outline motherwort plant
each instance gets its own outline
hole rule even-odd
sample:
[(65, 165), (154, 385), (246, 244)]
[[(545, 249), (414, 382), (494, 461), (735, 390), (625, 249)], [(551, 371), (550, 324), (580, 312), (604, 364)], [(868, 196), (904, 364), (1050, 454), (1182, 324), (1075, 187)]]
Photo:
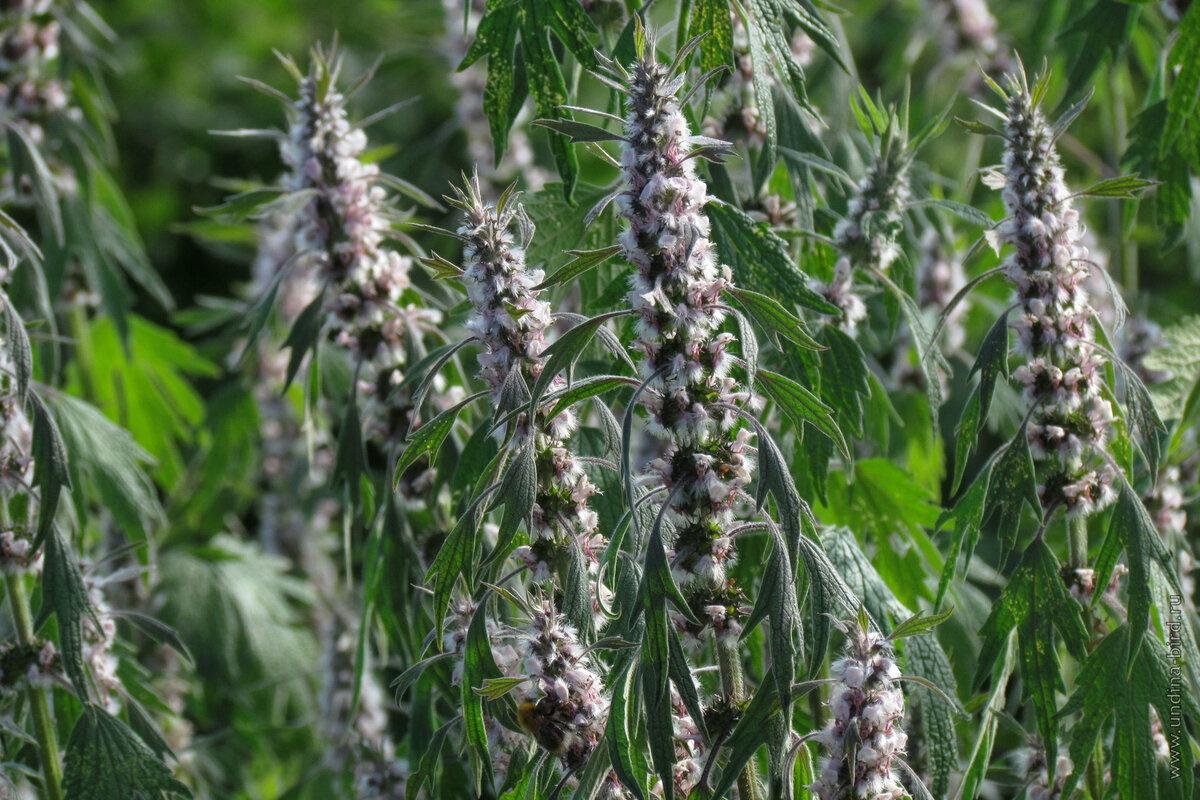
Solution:
[(535, 231), (511, 187), (496, 205), (483, 201), (477, 175), (447, 201), (465, 213), (456, 235), (463, 244), (461, 279), (473, 308), (466, 327), (481, 348), (477, 360), (493, 406), (510, 418), (501, 430), (514, 460), (532, 458), (537, 476), (529, 544), (517, 547), (515, 555), (530, 570), (533, 582), (542, 583), (552, 579), (565, 589), (572, 561), (578, 556), (586, 566), (585, 574), (593, 574), (605, 543), (598, 531), (598, 516), (589, 506), (589, 500), (597, 491), (576, 455), (565, 442), (576, 426), (575, 412), (571, 408), (558, 409), (554, 394), (566, 388), (566, 381), (561, 375), (547, 376), (551, 399), (534, 408), (521, 409), (518, 403), (530, 400), (530, 389), (542, 379), (546, 363), (547, 334), (555, 319), (549, 303), (541, 297), (542, 270), (527, 268), (524, 251)]
[(703, 208), (709, 199), (705, 183), (695, 175), (696, 141), (691, 137), (677, 97), (685, 79), (656, 61), (650, 39), (643, 54), (628, 70), (612, 61), (607, 65), (629, 94), (621, 161), (627, 189), (617, 197), (618, 210), (629, 226), (619, 237), (624, 256), (635, 267), (628, 299), (639, 320), (631, 348), (639, 353), (650, 431), (665, 442), (663, 454), (648, 463), (644, 481), (665, 488), (668, 520), (676, 529), (671, 569), (694, 610), (705, 617), (704, 630), (716, 633), (724, 648), (733, 646), (741, 632), (743, 596), (725, 571), (734, 551), (735, 509), (751, 479), (752, 460), (746, 446), (753, 433), (738, 418), (743, 407), (756, 407), (751, 393), (732, 376), (734, 335), (721, 330), (728, 313), (724, 292), (733, 284), (729, 267), (719, 264)]

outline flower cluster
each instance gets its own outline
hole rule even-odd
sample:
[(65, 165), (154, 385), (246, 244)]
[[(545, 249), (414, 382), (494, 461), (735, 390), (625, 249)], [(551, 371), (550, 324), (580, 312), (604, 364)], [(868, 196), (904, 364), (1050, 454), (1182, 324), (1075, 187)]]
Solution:
[(1026, 361), (1013, 374), (1025, 387), (1025, 398), (1034, 406), (1026, 431), (1035, 458), (1041, 465), (1039, 492), (1044, 508), (1062, 504), (1069, 514), (1088, 514), (1103, 508), (1114, 499), (1113, 473), (1103, 454), (1114, 420), (1112, 406), (1100, 394), (1104, 356), (1094, 344), (1091, 321), (1094, 312), (1083, 284), (1089, 270), (1088, 251), (1080, 242), (1082, 235), (1078, 212), (1073, 208), (1054, 143), (1054, 135), (1022, 76), (1010, 76), (1005, 133), (1007, 140), (1002, 173), (988, 175), (988, 183), (1002, 189), (1008, 216), (996, 230), (999, 240), (1015, 249), (1002, 265), (1015, 288), (1020, 307), (1014, 323)]
[[(640, 353), (651, 432), (666, 441), (664, 453), (647, 464), (645, 482), (667, 489), (669, 520), (676, 532), (672, 566), (682, 586), (700, 606), (726, 591), (726, 566), (734, 551), (728, 534), (737, 504), (750, 480), (749, 431), (736, 425), (740, 408), (756, 402), (729, 373), (735, 359), (729, 351), (735, 336), (721, 331), (726, 315), (722, 294), (733, 285), (730, 269), (719, 264), (704, 206), (709, 200), (705, 183), (697, 177), (690, 152), (695, 144), (676, 98), (685, 76), (674, 76), (653, 58), (653, 42), (647, 42), (645, 52), (629, 68), (607, 61), (610, 72), (627, 86), (628, 96), (622, 163), (627, 189), (617, 197), (619, 211), (630, 226), (619, 236), (625, 258), (635, 266), (629, 298), (638, 319), (633, 349)], [(723, 630), (734, 637), (741, 631), (738, 622), (723, 615)]]
[(59, 75), (58, 65), (60, 26), (53, 14), (53, 3), (49, 0), (19, 0), (5, 5), (0, 14), (0, 107), (5, 115), (23, 128), (36, 143), (40, 143), (44, 135), (42, 124), (46, 117), (69, 110), (68, 88)]
[(103, 590), (103, 583), (91, 574), (85, 580), (89, 604), (95, 615), (84, 615), (82, 623), (82, 653), (84, 661), (89, 664), (100, 698), (111, 713), (116, 713), (120, 707), (118, 693), (121, 683), (117, 673), (119, 662), (112, 650), (116, 639), (116, 623)]
[[(921, 308), (937, 314), (947, 307), (954, 296), (968, 282), (960, 259), (953, 256), (936, 232), (930, 231), (921, 239), (921, 256), (917, 288), (917, 302)], [(943, 331), (944, 349), (955, 350), (963, 346), (966, 338), (965, 323), (969, 305), (964, 301), (957, 304), (945, 320)]]
[(394, 219), (386, 191), (379, 183), (379, 168), (362, 160), (368, 142), (364, 131), (348, 122), (345, 96), (332, 85), (341, 65), (338, 56), (317, 53), (310, 73), (300, 79), (299, 96), (290, 107), (290, 128), (281, 145), (281, 157), (290, 170), (282, 181), (286, 191), (311, 193), (296, 232), (296, 250), (317, 257), (321, 282), (330, 285), (333, 295), (327, 306), (339, 343), (349, 349), (357, 361), (373, 362), (379, 370), (391, 370), (405, 361), (404, 340), (413, 315), (401, 313), (402, 294), (409, 284), (410, 259), (384, 247)]
[(54, 688), (62, 679), (62, 661), (58, 650), (51, 641), (40, 642), (34, 645), (26, 646), (14, 641), (6, 641), (0, 645), (0, 690), (16, 691), (27, 686), (45, 689)]
[[(532, 387), (543, 372), (548, 332), (554, 321), (550, 305), (539, 297), (543, 271), (526, 267), (525, 252), (534, 228), (512, 192), (498, 205), (483, 201), (477, 175), (450, 201), (466, 214), (456, 233), (463, 243), (463, 269), (461, 277), (473, 309), (465, 326), (482, 347), (478, 357), (481, 378), (491, 391), (493, 401), (498, 407), (506, 382), (516, 370), (527, 387)], [(577, 423), (569, 408), (551, 417), (553, 403), (547, 403), (530, 420), (524, 411), (513, 421), (509, 448), (533, 447), (537, 480), (530, 545), (522, 545), (515, 554), (532, 570), (534, 582), (544, 582), (566, 565), (573, 539), (581, 549), (592, 568), (605, 544), (598, 532), (599, 518), (588, 502), (597, 491), (565, 441)], [(567, 386), (564, 378), (555, 375), (549, 387), (550, 394)]]
[(865, 304), (853, 286), (854, 271), (862, 270), (886, 271), (900, 253), (896, 243), (896, 234), (902, 223), (902, 214), (910, 194), (909, 171), (911, 160), (905, 148), (889, 146), (893, 141), (887, 139), (848, 202), (846, 213), (834, 229), (833, 238), (838, 255), (830, 282), (816, 285), (815, 289), (842, 312), (837, 324), (852, 335), (867, 313)]
[[(30, 493), (34, 466), (32, 454), (33, 429), (18, 395), (14, 367), (8, 354), (7, 343), (0, 337), (0, 502), (6, 503), (14, 495)], [(0, 531), (0, 573), (17, 574), (29, 571), (39, 572), (41, 568), (41, 550), (34, 552), (32, 532), (19, 527)]]
[(907, 736), (900, 726), (904, 711), (904, 695), (897, 683), (900, 671), (892, 655), (890, 643), (877, 633), (866, 629), (858, 621), (842, 625), (847, 637), (845, 657), (833, 663), (831, 673), (836, 682), (829, 703), (833, 716), (825, 729), (814, 737), (828, 750), (828, 756), (812, 789), (823, 800), (849, 800), (853, 798), (870, 798), (874, 800), (897, 800), (910, 796), (896, 777), (892, 761), (905, 751)]
[(530, 689), (518, 711), (519, 722), (535, 739), (542, 748), (558, 756), (568, 771), (577, 770), (584, 765), (603, 732), (609, 705), (602, 692), (603, 680), (593, 668), (575, 629), (555, 609), (550, 601), (533, 607), (528, 622), (518, 631), (523, 671), (531, 680)]

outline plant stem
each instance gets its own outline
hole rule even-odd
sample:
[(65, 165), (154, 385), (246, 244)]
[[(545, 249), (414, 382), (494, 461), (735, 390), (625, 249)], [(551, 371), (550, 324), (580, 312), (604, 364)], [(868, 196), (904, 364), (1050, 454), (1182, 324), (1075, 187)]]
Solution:
[(1094, 800), (1100, 800), (1104, 795), (1103, 764), (1104, 753), (1102, 741), (1098, 738), (1093, 755), (1089, 762), (1086, 774), (1086, 780), (1089, 792)]
[[(728, 641), (718, 638), (716, 646), (722, 689), (728, 701), (739, 705), (745, 701), (745, 685), (736, 640)], [(739, 800), (761, 800), (760, 790), (755, 763), (752, 756), (738, 777)]]
[[(49, 800), (62, 800), (62, 772), (54, 724), (49, 701), (49, 692), (44, 688), (30, 684), (27, 691), (34, 722), (35, 732), (42, 767), (44, 796)], [(9, 574), (4, 577), (19, 643), (26, 647), (33, 647), (37, 645), (23, 574)]]
[(1078, 515), (1073, 517), (1068, 517), (1069, 555), (1069, 566), (1073, 569), (1080, 569), (1086, 566), (1088, 559), (1088, 540), (1087, 519), (1086, 515)]

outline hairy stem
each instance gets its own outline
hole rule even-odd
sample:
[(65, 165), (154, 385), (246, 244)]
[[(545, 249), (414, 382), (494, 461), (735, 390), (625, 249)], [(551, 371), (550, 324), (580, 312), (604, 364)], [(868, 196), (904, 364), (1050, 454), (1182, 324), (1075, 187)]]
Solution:
[[(745, 702), (745, 683), (738, 652), (736, 639), (728, 640), (724, 637), (718, 637), (716, 646), (722, 689), (728, 701), (738, 704)], [(745, 766), (738, 779), (738, 789), (740, 800), (762, 800), (755, 763), (752, 757)]]
[[(62, 800), (62, 772), (56, 736), (47, 689), (29, 684), (27, 694), (32, 713), (43, 776), (43, 791), (46, 800)], [(27, 647), (33, 647), (37, 644), (28, 598), (24, 584), (24, 576), (20, 574), (7, 574), (5, 578), (15, 628), (20, 644)]]
[(1069, 554), (1069, 566), (1073, 569), (1080, 569), (1086, 566), (1088, 559), (1088, 542), (1087, 515), (1082, 514), (1068, 517)]

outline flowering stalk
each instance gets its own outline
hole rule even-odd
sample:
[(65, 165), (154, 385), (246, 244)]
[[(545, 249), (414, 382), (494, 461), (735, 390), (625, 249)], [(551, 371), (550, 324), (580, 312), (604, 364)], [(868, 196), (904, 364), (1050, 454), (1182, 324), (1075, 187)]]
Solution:
[[(15, 368), (8, 355), (7, 341), (0, 340), (0, 569), (3, 573), (17, 644), (26, 659), (37, 658), (24, 677), (42, 771), (44, 796), (49, 800), (61, 800), (62, 770), (52, 710), (51, 683), (47, 678), (57, 658), (57, 652), (52, 643), (41, 640), (36, 634), (26, 584), (27, 573), (40, 574), (41, 554), (33, 549), (32, 532), (27, 526), (14, 525), (10, 512), (10, 502), (19, 495), (25, 495), (28, 501), (28, 513), (32, 515), (36, 506), (33, 488), (32, 426), (22, 407), (15, 376)], [(11, 302), (4, 296), (3, 303)]]
[(738, 410), (753, 398), (729, 374), (734, 361), (729, 349), (736, 337), (720, 330), (726, 316), (722, 293), (733, 285), (729, 268), (718, 263), (703, 205), (709, 200), (704, 182), (695, 176), (687, 125), (676, 98), (684, 76), (673, 77), (649, 55), (642, 55), (628, 71), (613, 63), (628, 85), (629, 95), (622, 163), (628, 189), (616, 198), (621, 214), (630, 225), (619, 237), (626, 259), (636, 267), (629, 299), (639, 319), (632, 348), (640, 353), (650, 431), (667, 443), (664, 455), (647, 464), (647, 479), (669, 490), (668, 510), (678, 532), (671, 566), (678, 582), (690, 592), (694, 606), (705, 609), (717, 634), (735, 641), (741, 631), (736, 600), (740, 595), (727, 579), (726, 567), (733, 555), (733, 541), (726, 535), (734, 518), (733, 505), (750, 481), (751, 463), (746, 452), (750, 431), (737, 425)]
[[(1020, 312), (1014, 323), (1026, 362), (1013, 373), (1025, 385), (1025, 397), (1033, 409), (1025, 431), (1040, 471), (1038, 492), (1044, 509), (1063, 505), (1071, 517), (1085, 517), (1106, 507), (1116, 497), (1111, 486), (1114, 475), (1103, 453), (1114, 419), (1112, 407), (1100, 394), (1101, 369), (1106, 359), (1094, 344), (1091, 321), (1094, 312), (1083, 284), (1089, 270), (1088, 251), (1082, 246), (1078, 212), (1073, 208), (1054, 143), (1054, 135), (1022, 75), (1009, 77), (1005, 133), (1007, 141), (1002, 174), (989, 174), (988, 183), (1002, 189), (1008, 217), (997, 229), (999, 240), (1015, 248), (1002, 266), (1015, 287)], [(1086, 537), (1079, 549), (1080, 522), (1073, 526), (1073, 561), (1086, 556)]]
[(831, 674), (835, 681), (830, 702), (832, 717), (827, 727), (814, 737), (829, 751), (816, 783), (809, 787), (823, 800), (850, 800), (860, 798), (876, 800), (898, 800), (911, 797), (896, 777), (892, 761), (904, 752), (907, 736), (900, 726), (904, 711), (904, 695), (897, 682), (901, 674), (892, 654), (890, 643), (860, 621), (841, 624), (846, 636), (846, 655), (832, 665)]
[[(607, 59), (605, 63), (613, 78), (626, 86), (627, 102), (621, 163), (627, 189), (617, 197), (618, 210), (629, 226), (619, 237), (625, 258), (635, 267), (629, 300), (639, 319), (632, 348), (640, 353), (650, 431), (666, 442), (663, 455), (648, 462), (643, 480), (667, 489), (666, 511), (676, 533), (670, 554), (672, 571), (694, 614), (705, 623), (699, 631), (683, 623), (685, 634), (715, 636), (727, 699), (738, 704), (746, 699), (737, 644), (742, 628), (744, 595), (725, 572), (734, 554), (734, 542), (728, 534), (735, 516), (734, 503), (745, 495), (752, 467), (746, 448), (752, 432), (738, 424), (739, 410), (756, 402), (729, 374), (734, 361), (729, 349), (736, 337), (720, 330), (726, 318), (723, 293), (733, 285), (730, 269), (719, 264), (703, 208), (709, 199), (705, 183), (695, 175), (693, 143), (677, 97), (685, 79), (656, 61), (653, 38), (649, 36), (630, 69)], [(739, 779), (739, 795), (746, 800), (759, 796), (752, 762)]]
[[(479, 376), (488, 386), (495, 406), (499, 408), (506, 383), (515, 370), (528, 389), (540, 378), (545, 365), (546, 334), (554, 322), (550, 304), (539, 297), (543, 271), (526, 267), (525, 251), (534, 229), (511, 190), (498, 205), (484, 202), (477, 175), (448, 200), (466, 214), (456, 233), (463, 243), (463, 269), (460, 277), (474, 308), (465, 326), (484, 349), (478, 354)], [(577, 423), (570, 408), (551, 417), (554, 403), (545, 403), (531, 419), (526, 411), (516, 415), (507, 446), (514, 452), (531, 446), (537, 470), (537, 481), (530, 544), (519, 547), (514, 553), (531, 570), (534, 582), (543, 583), (556, 574), (564, 587), (572, 547), (578, 546), (593, 574), (606, 541), (598, 532), (599, 518), (588, 502), (597, 491), (565, 442)], [(555, 375), (548, 389), (552, 392), (567, 387), (564, 377)], [(513, 226), (519, 228), (520, 241), (514, 235)]]
[(71, 108), (68, 88), (59, 75), (60, 26), (54, 15), (54, 3), (47, 0), (19, 0), (6, 4), (0, 15), (0, 107), (5, 118), (20, 126), (35, 144), (41, 145), (45, 138), (44, 124), (54, 115), (64, 113), (76, 118), (80, 116), (78, 109)]
[(440, 321), (440, 313), (403, 302), (411, 259), (384, 246), (398, 217), (393, 204), (381, 184), (379, 168), (362, 160), (368, 139), (360, 126), (350, 125), (346, 110), (347, 97), (335, 88), (342, 62), (338, 54), (315, 50), (309, 74), (303, 76), (289, 58), (283, 61), (299, 82), (299, 96), (289, 108), (290, 130), (281, 145), (281, 157), (290, 170), (283, 178), (283, 188), (290, 193), (311, 193), (296, 228), (296, 250), (300, 257), (316, 259), (318, 280), (333, 292), (325, 307), (336, 342), (347, 349), (356, 363), (369, 365), (368, 393), (374, 395), (373, 432), (380, 438), (396, 442), (407, 428), (410, 410), (403, 395), (389, 400), (391, 388), (403, 378), (400, 369), (406, 360), (405, 341), (413, 332), (428, 329)]
[(875, 157), (848, 203), (846, 214), (835, 227), (833, 238), (838, 256), (830, 283), (816, 286), (819, 292), (842, 312), (838, 324), (846, 333), (853, 334), (867, 313), (864, 302), (852, 287), (855, 270), (885, 272), (900, 253), (895, 241), (896, 235), (902, 224), (902, 214), (910, 193), (909, 174), (911, 151), (889, 128)]

